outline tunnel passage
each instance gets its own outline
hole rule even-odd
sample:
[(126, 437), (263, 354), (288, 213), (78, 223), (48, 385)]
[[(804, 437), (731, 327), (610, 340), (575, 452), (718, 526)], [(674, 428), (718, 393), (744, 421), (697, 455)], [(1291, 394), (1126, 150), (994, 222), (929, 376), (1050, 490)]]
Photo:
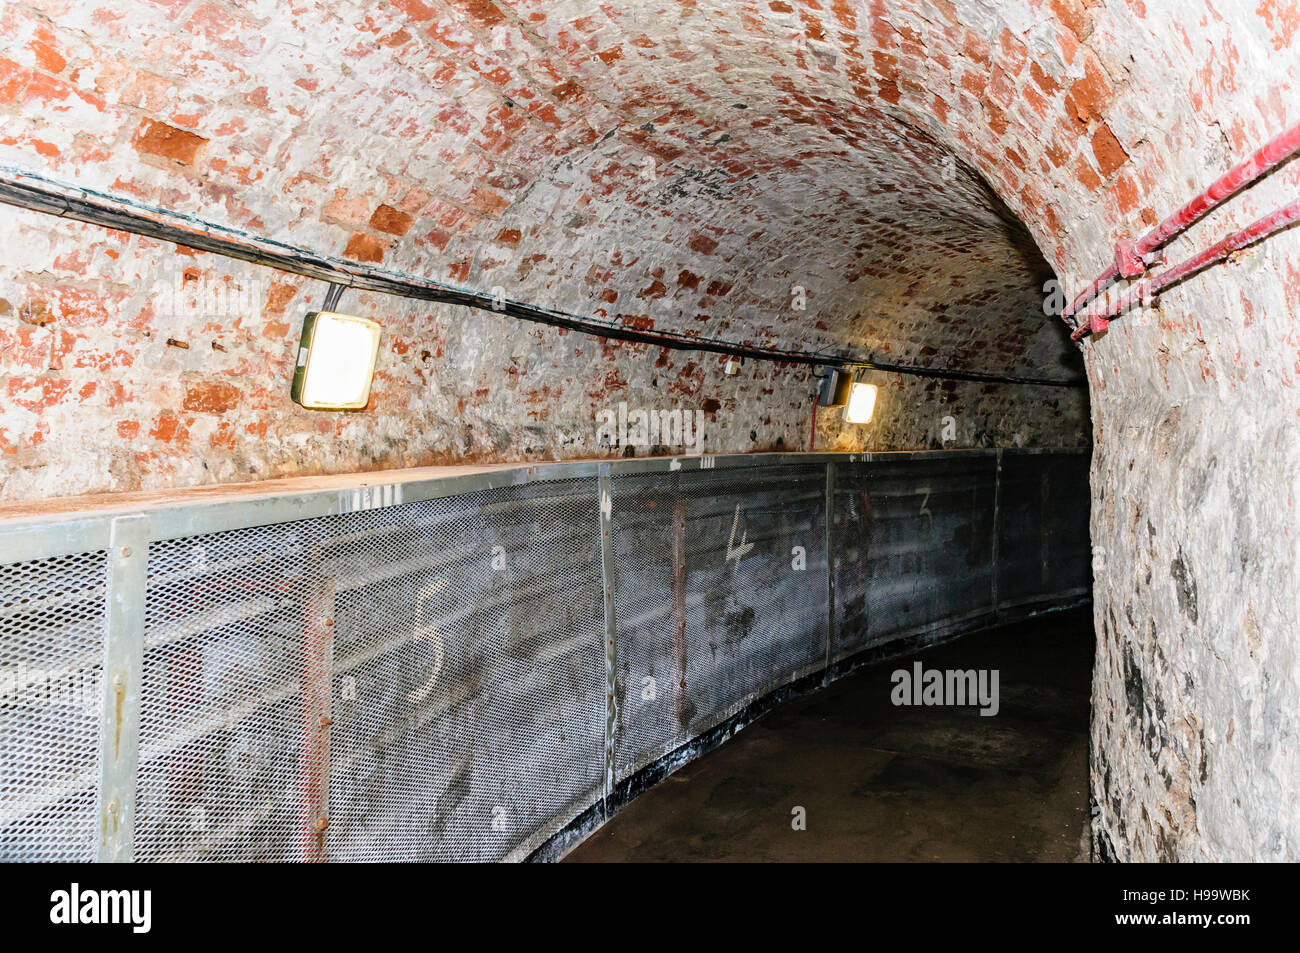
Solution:
[[(867, 665), (813, 694), (789, 701), (643, 795), (564, 856), (570, 862), (1075, 862), (1088, 860), (1087, 758), (1092, 634), (1089, 607), (1028, 619)], [(999, 712), (986, 718), (978, 704), (943, 707), (897, 703), (900, 673), (913, 678), (919, 662), (923, 671), (998, 672)]]
[[(35, 0), (2, 9), (0, 173), (237, 230), (302, 249), (629, 326), (912, 367), (1071, 379), (1075, 354), (1041, 306), (1048, 267), (1070, 295), (1116, 258), (1115, 250), (1296, 120), (1293, 2), (1150, 4), (1117, 0), (682, 2), (627, 11), (531, 2), (300, 4), (289, 11), (262, 2), (91, 5)], [(629, 344), (519, 323), (507, 315), (347, 291), (343, 308), (383, 318), (386, 338), (369, 411), (356, 415), (312, 415), (285, 399), (301, 318), (325, 297), (324, 283), (117, 230), (6, 208), (0, 308), (0, 499), (36, 509), (52, 498), (451, 463), (530, 462), (604, 455), (592, 417), (616, 405), (700, 410), (707, 453), (804, 448), (845, 451), (987, 447), (1094, 448), (1091, 496), (1098, 637), (1092, 783), (1099, 848), (1132, 859), (1294, 858), (1296, 772), (1279, 740), (1295, 730), (1296, 361), (1297, 249), (1294, 230), (1187, 282), (1083, 346), (1089, 392), (871, 371), (881, 397), (871, 426), (844, 425), (837, 410), (816, 410), (807, 366), (752, 362), (728, 376), (725, 355)], [(1290, 199), (1298, 171), (1288, 165), (1169, 247), (1173, 261)]]

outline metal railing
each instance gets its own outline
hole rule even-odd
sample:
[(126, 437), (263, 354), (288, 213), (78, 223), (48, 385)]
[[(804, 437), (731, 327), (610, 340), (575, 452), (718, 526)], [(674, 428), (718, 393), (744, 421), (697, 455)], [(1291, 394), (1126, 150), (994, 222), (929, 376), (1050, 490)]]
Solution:
[(120, 508), (0, 522), (0, 860), (489, 860), (526, 858), (581, 816), (618, 802), (634, 779), (784, 685), (832, 673), (871, 648), (905, 637), (937, 638), (1079, 599), (1089, 592), (1086, 451), (1004, 451), (865, 454), (788, 454), (632, 459), (428, 474), (394, 471), (338, 479), (308, 491), (181, 492), (156, 503), (124, 499)]

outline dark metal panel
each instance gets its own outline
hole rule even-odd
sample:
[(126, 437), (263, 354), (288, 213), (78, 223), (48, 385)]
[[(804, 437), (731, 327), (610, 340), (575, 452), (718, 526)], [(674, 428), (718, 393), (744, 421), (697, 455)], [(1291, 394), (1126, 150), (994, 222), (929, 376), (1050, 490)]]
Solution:
[(725, 718), (750, 699), (825, 663), (826, 603), (824, 466), (760, 469), (741, 474), (703, 471), (615, 478), (613, 494), (621, 705), (618, 768), (620, 780)]
[(595, 482), (583, 480), (489, 491), (335, 517), (157, 544), (151, 561), (137, 854), (144, 859), (320, 860), (500, 859), (531, 846), (598, 798), (605, 704), (600, 655), (603, 632)]
[(897, 637), (948, 624), (957, 624), (992, 611), (992, 558), (996, 459), (988, 456), (940, 460), (917, 460), (836, 466), (836, 561), (837, 625), (835, 659)]
[(1026, 456), (1010, 453), (1003, 456), (998, 531), (998, 597), (1003, 606), (1016, 606), (1062, 593), (1087, 589), (1091, 582), (1089, 528), (1089, 475), (1086, 459), (1073, 454)]

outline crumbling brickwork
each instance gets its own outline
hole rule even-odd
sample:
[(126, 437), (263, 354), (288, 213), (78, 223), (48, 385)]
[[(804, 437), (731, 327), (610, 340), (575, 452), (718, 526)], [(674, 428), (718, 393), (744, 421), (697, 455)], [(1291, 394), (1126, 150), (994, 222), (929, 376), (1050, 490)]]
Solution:
[[(938, 139), (944, 128), (880, 98), (873, 38), (884, 22), (851, 6), (793, 11), (781, 5), (674, 6), (668, 15), (526, 4), (111, 4), (54, 3), (8, 4), (3, 26), (10, 43), (0, 161), (335, 255), (602, 319), (768, 345), (994, 373), (1070, 377), (1078, 359), (1041, 314), (1042, 284), (1053, 276), (1027, 232), (976, 174)], [(8, 249), (0, 329), (14, 349), (4, 369), (1, 496), (11, 500), (89, 490), (148, 488), (295, 474), (490, 459), (551, 459), (620, 452), (596, 443), (595, 412), (615, 404), (706, 411), (706, 450), (736, 451), (806, 447), (815, 383), (806, 367), (750, 363), (735, 377), (722, 374), (725, 357), (598, 341), (458, 309), (348, 293), (343, 307), (380, 318), (388, 332), (371, 408), (365, 415), (308, 414), (287, 402), (287, 383), (303, 313), (320, 305), (325, 285), (147, 240), (9, 210), (0, 220)], [(873, 448), (1087, 444), (1086, 398), (1081, 392), (876, 375), (884, 394), (875, 424), (842, 429), (839, 410), (821, 413), (818, 447)], [(697, 51), (690, 35), (727, 37), (726, 44)]]

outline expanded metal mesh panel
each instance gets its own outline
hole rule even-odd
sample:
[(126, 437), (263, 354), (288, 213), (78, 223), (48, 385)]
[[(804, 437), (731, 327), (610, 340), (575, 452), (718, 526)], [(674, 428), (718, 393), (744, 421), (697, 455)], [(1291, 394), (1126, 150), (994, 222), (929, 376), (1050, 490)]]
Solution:
[(869, 465), (860, 463), (837, 463), (835, 467), (833, 509), (833, 564), (835, 605), (834, 622), (833, 659), (839, 659), (868, 646), (868, 605), (870, 574), (869, 556), (871, 549), (870, 521), (871, 509), (868, 485)]
[(734, 713), (746, 702), (825, 662), (826, 643), (825, 470), (818, 465), (614, 477), (613, 482), (613, 546), (615, 559), (619, 712), (616, 774), (620, 780)]
[(302, 685), (308, 644), (318, 638), (324, 620), (310, 603), (319, 577), (310, 565), (313, 536), (327, 531), (324, 521), (280, 525), (156, 543), (150, 547), (147, 597), (135, 856), (141, 860), (215, 859), (286, 860), (302, 856), (314, 817), (306, 801), (304, 765), (309, 736), (314, 734)]
[[(123, 607), (145, 606), (135, 858), (143, 860), (492, 860), (525, 855), (602, 796), (607, 742), (619, 781), (703, 734), (757, 698), (824, 665), (828, 646), (826, 464), (782, 462), (774, 464), (613, 475), (610, 514), (616, 651), (614, 736), (606, 739), (605, 628), (599, 497), (596, 478), (554, 480), (149, 544), (147, 586), (124, 576)], [(833, 660), (914, 633), (971, 627), (991, 618), (995, 551), (1000, 605), (1037, 605), (1088, 586), (1087, 461), (1081, 454), (1004, 454), (999, 492), (994, 455), (835, 461), (832, 549), (835, 598)], [(109, 553), (98, 551), (0, 565), (0, 859), (87, 860), (95, 853)], [(134, 615), (113, 638), (128, 652)]]
[(136, 856), (142, 859), (302, 860), (341, 859), (498, 859), (597, 799), (604, 733), (603, 612), (594, 481), (558, 481), (154, 544), (150, 553)]
[[(368, 579), (341, 598), (334, 668), (330, 857), (342, 860), (392, 859), (499, 860), (529, 839), (552, 832), (599, 798), (605, 734), (604, 617), (596, 481), (542, 483), (415, 505), (425, 524), (401, 529), (398, 557), (414, 561), (416, 573), (396, 559), (382, 571), (394, 581), (382, 585)], [(374, 541), (356, 539), (339, 548), (340, 580), (369, 564)]]
[(99, 761), (100, 687), (106, 602), (106, 560), (103, 551), (0, 565), (0, 860), (87, 861), (94, 857)]
[(956, 622), (992, 609), (991, 573), (996, 462), (988, 456), (935, 460), (873, 461), (867, 464), (837, 465), (835, 504), (842, 528), (835, 538), (837, 577), (845, 577), (836, 590), (837, 627), (833, 657), (840, 658), (898, 636), (942, 623)]
[(1023, 602), (1089, 586), (1090, 580), (1089, 518), (1090, 496), (1086, 458), (1071, 454), (1007, 455), (1003, 459), (1000, 480), (998, 531), (998, 594), (1000, 602)]

